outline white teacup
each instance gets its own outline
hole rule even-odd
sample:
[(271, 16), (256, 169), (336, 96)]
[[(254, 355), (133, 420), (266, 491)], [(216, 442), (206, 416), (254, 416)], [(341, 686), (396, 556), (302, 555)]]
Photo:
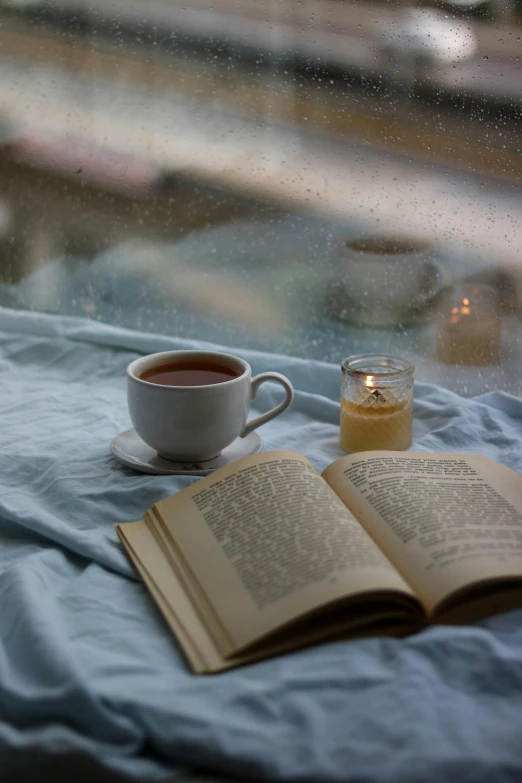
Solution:
[[(219, 352), (190, 350), (163, 352), (149, 355), (134, 361), (127, 367), (127, 391), (130, 416), (135, 430), (142, 440), (164, 457), (173, 461), (198, 462), (213, 459), (238, 437), (244, 437), (260, 426), (284, 412), (293, 401), (293, 387), (285, 376), (276, 372), (262, 373), (252, 378), (249, 364), (237, 356)], [(199, 385), (169, 385), (159, 381), (161, 368), (172, 367), (175, 374), (192, 364), (216, 370), (218, 381)], [(247, 423), (249, 408), (260, 384), (266, 381), (274, 381), (282, 384), (286, 393), (284, 400), (271, 410)], [(174, 375), (167, 376), (172, 379), (183, 379), (184, 383), (191, 382), (191, 375)], [(146, 380), (143, 375), (157, 381)], [(205, 377), (205, 370), (198, 380)], [(223, 375), (218, 374), (221, 367)]]

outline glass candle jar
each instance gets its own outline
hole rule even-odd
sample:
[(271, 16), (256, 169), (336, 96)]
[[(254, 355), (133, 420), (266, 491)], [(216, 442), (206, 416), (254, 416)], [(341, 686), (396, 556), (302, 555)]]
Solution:
[(412, 444), (413, 383), (413, 365), (406, 360), (378, 354), (368, 354), (349, 357), (342, 362), (340, 430), (340, 445), (347, 453), (370, 450), (405, 450)]

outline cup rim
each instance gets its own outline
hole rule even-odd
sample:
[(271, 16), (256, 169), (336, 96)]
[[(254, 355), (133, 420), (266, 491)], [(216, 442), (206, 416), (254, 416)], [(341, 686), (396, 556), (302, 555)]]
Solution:
[[(127, 378), (140, 385), (165, 391), (192, 392), (227, 387), (240, 381), (251, 372), (250, 364), (240, 357), (226, 352), (198, 349), (179, 349), (181, 350), (163, 351), (145, 355), (134, 360), (127, 366), (126, 371)], [(242, 369), (241, 375), (216, 384), (210, 384), (191, 386), (160, 385), (140, 378), (136, 373), (136, 367), (141, 365), (140, 369), (145, 369), (150, 366), (154, 366), (154, 360), (159, 364), (160, 356), (163, 361), (182, 356), (186, 358), (224, 358), (230, 360), (232, 364), (239, 365)]]
[[(427, 238), (413, 234), (395, 234), (389, 233), (371, 234), (367, 233), (344, 239), (338, 244), (341, 256), (349, 256), (367, 260), (370, 256), (374, 261), (380, 261), (407, 260), (419, 255), (423, 255), (435, 249), (434, 243)], [(380, 249), (387, 243), (396, 250)]]

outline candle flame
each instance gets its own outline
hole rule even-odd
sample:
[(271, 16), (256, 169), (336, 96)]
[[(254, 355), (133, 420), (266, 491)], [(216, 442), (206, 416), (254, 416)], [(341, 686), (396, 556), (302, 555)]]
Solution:
[(469, 299), (467, 298), (463, 298), (462, 302), (465, 306), (469, 305)]
[(374, 380), (374, 376), (368, 375), (365, 384), (368, 387), (374, 387), (375, 385)]

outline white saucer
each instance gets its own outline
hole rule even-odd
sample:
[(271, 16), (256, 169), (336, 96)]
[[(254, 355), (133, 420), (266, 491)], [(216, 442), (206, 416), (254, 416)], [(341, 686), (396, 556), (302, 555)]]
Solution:
[(112, 454), (120, 461), (126, 465), (140, 472), (159, 475), (179, 475), (204, 476), (243, 457), (253, 455), (261, 451), (263, 447), (263, 439), (254, 431), (244, 438), (238, 438), (218, 456), (214, 459), (198, 463), (187, 463), (170, 461), (160, 456), (139, 437), (133, 427), (117, 435), (110, 444)]

